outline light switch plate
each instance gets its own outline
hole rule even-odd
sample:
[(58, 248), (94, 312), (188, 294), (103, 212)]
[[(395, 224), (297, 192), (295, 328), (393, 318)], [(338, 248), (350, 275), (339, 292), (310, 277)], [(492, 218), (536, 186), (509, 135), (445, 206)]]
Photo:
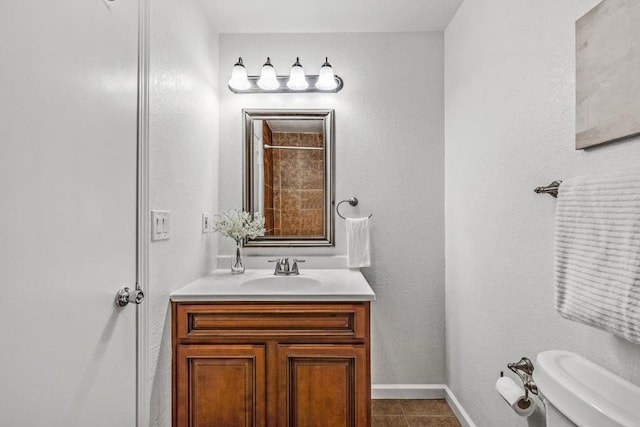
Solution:
[(210, 222), (211, 218), (209, 213), (203, 212), (202, 215), (202, 232), (203, 234), (208, 233), (211, 231), (211, 227)]
[(152, 210), (151, 213), (151, 240), (154, 241), (164, 240), (168, 240), (170, 236), (170, 211)]

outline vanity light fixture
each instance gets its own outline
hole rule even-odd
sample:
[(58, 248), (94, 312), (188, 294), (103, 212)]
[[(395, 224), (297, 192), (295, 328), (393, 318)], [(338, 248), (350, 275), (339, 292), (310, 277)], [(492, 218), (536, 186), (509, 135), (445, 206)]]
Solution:
[(262, 89), (271, 91), (279, 88), (280, 84), (277, 79), (276, 72), (272, 65), (269, 57), (267, 57), (267, 60), (263, 66), (261, 72), (260, 78), (257, 82), (258, 87)]
[(302, 66), (299, 61), (299, 58), (296, 58), (296, 62), (291, 67), (289, 79), (287, 83), (287, 88), (297, 91), (308, 89), (309, 85), (306, 79), (303, 67)]
[(306, 75), (298, 57), (293, 65), (288, 76), (284, 75), (278, 76), (269, 56), (263, 65), (259, 76), (248, 76), (241, 57), (234, 65), (231, 78), (228, 83), (229, 89), (235, 93), (282, 93), (339, 92), (343, 87), (343, 80), (338, 76), (334, 74), (333, 69), (327, 58), (321, 67), (319, 75)]
[(232, 76), (228, 83), (229, 87), (233, 89), (240, 90), (246, 90), (250, 88), (251, 84), (248, 79), (246, 69), (243, 64), (242, 58), (239, 56), (238, 62), (234, 64), (232, 71)]
[(316, 88), (323, 90), (331, 90), (336, 88), (337, 84), (333, 70), (332, 66), (328, 63), (328, 57), (326, 57), (325, 62), (320, 69), (318, 80), (316, 84)]

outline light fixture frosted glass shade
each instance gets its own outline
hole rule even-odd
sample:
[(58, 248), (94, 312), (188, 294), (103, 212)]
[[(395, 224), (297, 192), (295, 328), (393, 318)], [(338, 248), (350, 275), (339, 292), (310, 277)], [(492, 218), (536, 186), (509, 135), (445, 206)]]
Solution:
[(232, 70), (232, 74), (231, 78), (228, 82), (229, 86), (237, 90), (244, 90), (249, 89), (251, 85), (248, 79), (247, 73), (242, 61), (242, 58), (239, 58), (238, 62), (234, 66)]
[(287, 83), (287, 87), (292, 90), (303, 90), (308, 88), (308, 83), (305, 76), (304, 70), (302, 66), (299, 61), (299, 58), (297, 58), (291, 69), (289, 79)]
[(269, 56), (262, 68), (260, 78), (257, 82), (257, 84), (261, 89), (268, 90), (274, 90), (279, 88), (279, 83), (276, 76), (276, 72), (270, 61)]
[(321, 90), (331, 90), (336, 89), (338, 85), (336, 81), (334, 73), (332, 67), (328, 62), (328, 58), (326, 58), (325, 62), (320, 69), (318, 80), (316, 84), (316, 87)]

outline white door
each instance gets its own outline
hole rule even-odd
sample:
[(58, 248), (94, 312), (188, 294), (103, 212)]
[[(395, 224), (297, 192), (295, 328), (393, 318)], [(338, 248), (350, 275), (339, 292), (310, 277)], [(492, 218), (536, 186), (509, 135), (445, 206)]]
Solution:
[(136, 393), (136, 305), (118, 309), (113, 297), (121, 286), (135, 287), (136, 267), (136, 129), (138, 1), (134, 0), (1, 0), (0, 5), (0, 292), (0, 426), (135, 426)]

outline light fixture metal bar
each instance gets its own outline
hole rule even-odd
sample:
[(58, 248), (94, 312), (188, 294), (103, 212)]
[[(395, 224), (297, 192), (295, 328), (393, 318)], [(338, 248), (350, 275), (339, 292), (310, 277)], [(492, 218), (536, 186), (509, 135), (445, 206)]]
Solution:
[(303, 90), (293, 90), (288, 88), (286, 84), (289, 79), (288, 74), (284, 76), (276, 76), (279, 83), (280, 87), (274, 90), (266, 90), (257, 86), (257, 82), (261, 76), (248, 76), (248, 79), (251, 85), (247, 90), (238, 90), (228, 86), (231, 91), (238, 94), (254, 94), (261, 93), (265, 94), (274, 93), (338, 93), (343, 87), (343, 80), (337, 75), (334, 76), (337, 84), (337, 88), (330, 90), (322, 90), (315, 87), (319, 76), (317, 75), (306, 75), (306, 79), (309, 84), (309, 87)]

